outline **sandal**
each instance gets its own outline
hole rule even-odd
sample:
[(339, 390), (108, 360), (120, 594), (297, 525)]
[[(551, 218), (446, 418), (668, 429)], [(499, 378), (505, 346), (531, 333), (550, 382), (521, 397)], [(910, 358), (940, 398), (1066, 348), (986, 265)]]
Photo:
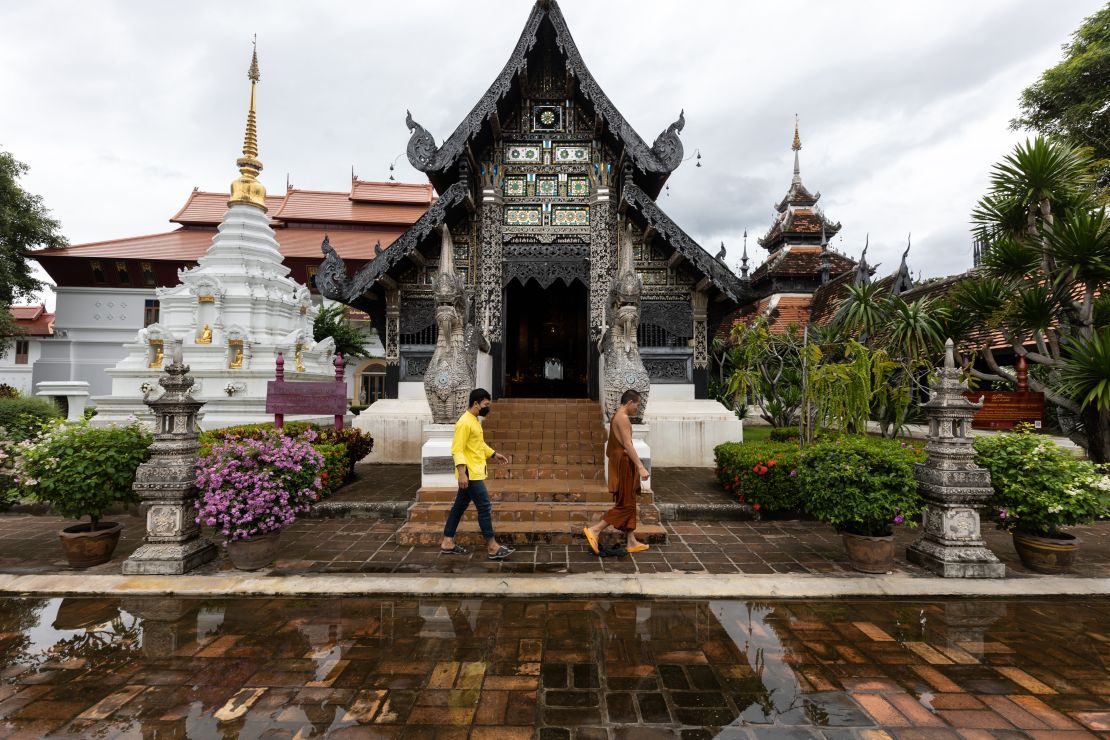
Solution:
[(584, 527), (583, 532), (590, 548), (594, 555), (600, 555), (598, 540), (595, 534), (591, 531), (589, 527)]
[(650, 549), (648, 544), (644, 543), (638, 543), (637, 545), (626, 549), (629, 554), (646, 551)]
[(514, 549), (504, 546), (500, 546), (498, 550), (494, 553), (489, 553), (487, 556), (489, 560), (504, 560), (514, 553)]
[(456, 544), (453, 548), (448, 549), (440, 548), (440, 555), (469, 555), (471, 551), (466, 548)]

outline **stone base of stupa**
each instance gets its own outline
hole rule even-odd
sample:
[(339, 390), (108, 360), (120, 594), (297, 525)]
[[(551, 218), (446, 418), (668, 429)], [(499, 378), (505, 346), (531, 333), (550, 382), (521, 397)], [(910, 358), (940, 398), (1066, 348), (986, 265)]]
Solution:
[(122, 573), (126, 575), (181, 575), (215, 559), (218, 553), (217, 547), (205, 538), (198, 537), (183, 543), (145, 544), (138, 548), (122, 565)]

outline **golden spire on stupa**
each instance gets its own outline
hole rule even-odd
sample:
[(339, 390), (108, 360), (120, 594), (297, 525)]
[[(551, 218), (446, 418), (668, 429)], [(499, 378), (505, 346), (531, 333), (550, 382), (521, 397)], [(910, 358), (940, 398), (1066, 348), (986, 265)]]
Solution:
[(799, 132), (799, 126), (798, 117), (796, 113), (795, 129), (794, 132), (794, 136), (792, 146), (792, 150), (797, 151), (802, 148)]
[(255, 103), (256, 85), (260, 79), (259, 66), (255, 39), (248, 76), (251, 81), (250, 98), (242, 155), (236, 162), (240, 175), (231, 185), (231, 195), (228, 206), (241, 204), (254, 206), (266, 211), (266, 190), (257, 178), (264, 166), (258, 158), (258, 150)]

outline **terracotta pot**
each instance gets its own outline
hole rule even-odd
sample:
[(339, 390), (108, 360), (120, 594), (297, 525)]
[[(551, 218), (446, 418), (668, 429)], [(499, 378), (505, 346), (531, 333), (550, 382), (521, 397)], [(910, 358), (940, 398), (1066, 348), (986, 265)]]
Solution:
[(1044, 537), (1013, 531), (1012, 536), (1015, 549), (1023, 565), (1034, 572), (1049, 574), (1055, 574), (1069, 571), (1074, 562), (1081, 541), (1071, 534), (1060, 533), (1058, 537)]
[(64, 597), (60, 603), (52, 627), (58, 630), (77, 630), (109, 622), (119, 615), (119, 601), (115, 599), (101, 599), (82, 597)]
[(274, 532), (268, 534), (257, 536), (244, 540), (237, 540), (228, 542), (227, 547), (228, 555), (236, 569), (251, 571), (263, 568), (271, 564), (274, 559), (278, 548), (280, 532)]
[(122, 526), (115, 522), (100, 522), (94, 532), (91, 523), (82, 523), (65, 528), (59, 534), (62, 546), (69, 564), (75, 568), (85, 568), (109, 562), (118, 543)]
[(866, 573), (887, 573), (893, 569), (894, 559), (894, 546), (893, 535), (879, 537), (865, 536), (846, 533), (841, 533), (851, 566), (855, 570)]

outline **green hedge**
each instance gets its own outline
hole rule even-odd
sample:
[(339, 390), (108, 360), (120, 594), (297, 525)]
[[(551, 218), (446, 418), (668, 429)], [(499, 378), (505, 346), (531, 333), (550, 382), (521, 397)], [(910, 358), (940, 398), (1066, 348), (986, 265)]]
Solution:
[(751, 504), (756, 510), (779, 511), (799, 511), (803, 504), (802, 495), (797, 476), (797, 466), (800, 452), (797, 443), (781, 442), (764, 443), (726, 443), (715, 447), (716, 470), (718, 479), (726, 490), (736, 496), (741, 503)]
[(913, 475), (913, 464), (925, 459), (920, 442), (912, 443), (867, 436), (834, 436), (823, 438), (802, 452), (796, 442), (762, 442), (726, 443), (715, 447), (716, 474), (721, 485), (741, 502), (750, 504), (757, 510), (803, 512), (847, 530), (888, 530), (891, 524), (915, 522), (921, 508)]
[(62, 416), (60, 410), (56, 404), (48, 399), (36, 397), (0, 397), (0, 436), (19, 442), (34, 437), (45, 424)]
[(770, 429), (769, 438), (772, 442), (793, 442), (797, 444), (800, 438), (800, 432), (798, 427), (777, 427)]
[(312, 443), (313, 448), (324, 456), (324, 466), (320, 476), (323, 486), (322, 496), (329, 496), (345, 484), (348, 464), (347, 447), (342, 444), (331, 444), (318, 442)]
[(920, 448), (911, 444), (883, 438), (859, 436), (842, 436), (821, 441), (805, 450), (799, 463), (798, 479), (806, 500), (806, 510), (817, 519), (832, 525), (841, 531), (868, 536), (888, 536), (894, 524), (915, 526), (923, 508), (913, 473), (914, 463), (924, 461), (924, 454)]

